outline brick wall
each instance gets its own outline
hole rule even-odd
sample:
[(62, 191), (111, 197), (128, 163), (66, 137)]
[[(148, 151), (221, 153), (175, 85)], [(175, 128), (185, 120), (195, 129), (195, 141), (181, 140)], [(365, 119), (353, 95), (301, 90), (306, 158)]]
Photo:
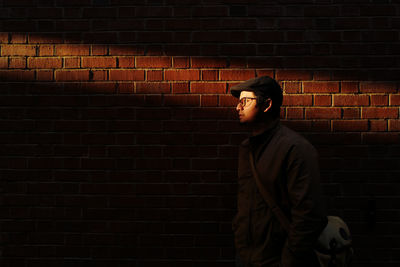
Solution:
[(305, 135), (319, 150), (324, 194), (329, 213), (343, 216), (351, 227), (356, 251), (355, 266), (398, 266), (400, 261), (398, 240), (399, 197), (399, 92), (400, 63), (399, 48), (400, 6), (398, 0), (277, 0), (273, 1), (243, 0), (149, 0), (145, 1), (107, 0), (0, 0), (0, 6), (0, 117), (0, 178), (0, 228), (1, 266), (135, 266), (139, 267), (156, 266), (233, 266), (234, 252), (230, 222), (235, 210), (237, 146), (247, 135), (247, 130), (238, 124), (234, 109), (236, 102), (229, 94), (229, 86), (255, 76), (269, 75), (277, 79), (284, 89), (283, 123)]

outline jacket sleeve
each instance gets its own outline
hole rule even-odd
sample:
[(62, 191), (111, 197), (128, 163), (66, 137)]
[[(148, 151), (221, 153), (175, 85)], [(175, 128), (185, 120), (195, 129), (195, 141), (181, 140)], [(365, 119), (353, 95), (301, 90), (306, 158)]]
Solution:
[(319, 168), (316, 150), (308, 143), (293, 146), (288, 152), (286, 165), (287, 189), (289, 199), (291, 223), (286, 242), (282, 252), (282, 267), (292, 267), (313, 266), (311, 261), (315, 260), (315, 256), (313, 252), (313, 248), (320, 233), (327, 223), (326, 215), (321, 205), (321, 191), (319, 177)]

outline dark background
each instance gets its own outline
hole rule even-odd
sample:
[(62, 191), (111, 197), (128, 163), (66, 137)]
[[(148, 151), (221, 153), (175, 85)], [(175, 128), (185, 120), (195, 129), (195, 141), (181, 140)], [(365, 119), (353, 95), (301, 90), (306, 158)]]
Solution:
[(342, 216), (352, 231), (356, 255), (353, 266), (399, 266), (399, 260), (399, 148), (399, 48), (400, 6), (398, 1), (340, 0), (225, 1), (207, 0), (188, 1), (66, 0), (0, 0), (0, 94), (0, 190), (0, 264), (7, 267), (60, 266), (235, 266), (231, 220), (235, 212), (236, 190), (237, 147), (249, 131), (238, 124), (234, 108), (237, 102), (229, 95), (229, 86), (259, 75), (269, 75), (281, 82), (285, 95), (282, 117), (283, 123), (305, 135), (318, 148), (325, 201), (330, 214)]

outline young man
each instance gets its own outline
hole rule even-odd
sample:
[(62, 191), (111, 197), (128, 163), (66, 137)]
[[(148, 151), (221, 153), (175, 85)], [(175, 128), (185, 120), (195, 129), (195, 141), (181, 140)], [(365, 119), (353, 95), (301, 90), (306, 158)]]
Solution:
[[(236, 108), (239, 115), (240, 123), (249, 125), (252, 129), (252, 136), (243, 141), (239, 149), (238, 184), (238, 210), (232, 224), (235, 237), (235, 244), (238, 256), (237, 266), (272, 267), (308, 267), (319, 266), (313, 251), (313, 247), (320, 233), (327, 223), (326, 215), (321, 205), (321, 199), (317, 153), (311, 144), (305, 139), (293, 131), (280, 124), (280, 108), (283, 98), (281, 87), (275, 80), (267, 76), (263, 76), (246, 81), (231, 88), (231, 94), (240, 100)], [(249, 159), (249, 152), (253, 154), (254, 163), (260, 179), (263, 185), (290, 221), (289, 233), (285, 230), (260, 193), (253, 174)]]

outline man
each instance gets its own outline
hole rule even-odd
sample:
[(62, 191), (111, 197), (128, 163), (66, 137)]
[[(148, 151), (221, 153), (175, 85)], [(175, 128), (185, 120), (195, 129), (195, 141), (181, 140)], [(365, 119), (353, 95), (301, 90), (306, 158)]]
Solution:
[[(283, 98), (281, 87), (275, 80), (267, 76), (263, 76), (246, 81), (231, 88), (231, 94), (240, 100), (236, 108), (239, 114), (240, 123), (249, 125), (252, 129), (252, 136), (248, 138), (240, 145), (239, 152), (238, 181), (238, 211), (232, 223), (235, 239), (235, 244), (238, 256), (237, 266), (272, 267), (280, 266), (285, 267), (304, 267), (319, 266), (313, 251), (313, 247), (320, 233), (327, 223), (327, 219), (321, 204), (321, 199), (317, 153), (311, 144), (295, 132), (280, 124), (280, 108)], [(278, 219), (269, 207), (259, 190), (254, 178), (249, 159), (249, 152), (253, 153), (254, 163), (260, 179), (263, 185), (290, 221), (289, 232), (286, 232)]]

